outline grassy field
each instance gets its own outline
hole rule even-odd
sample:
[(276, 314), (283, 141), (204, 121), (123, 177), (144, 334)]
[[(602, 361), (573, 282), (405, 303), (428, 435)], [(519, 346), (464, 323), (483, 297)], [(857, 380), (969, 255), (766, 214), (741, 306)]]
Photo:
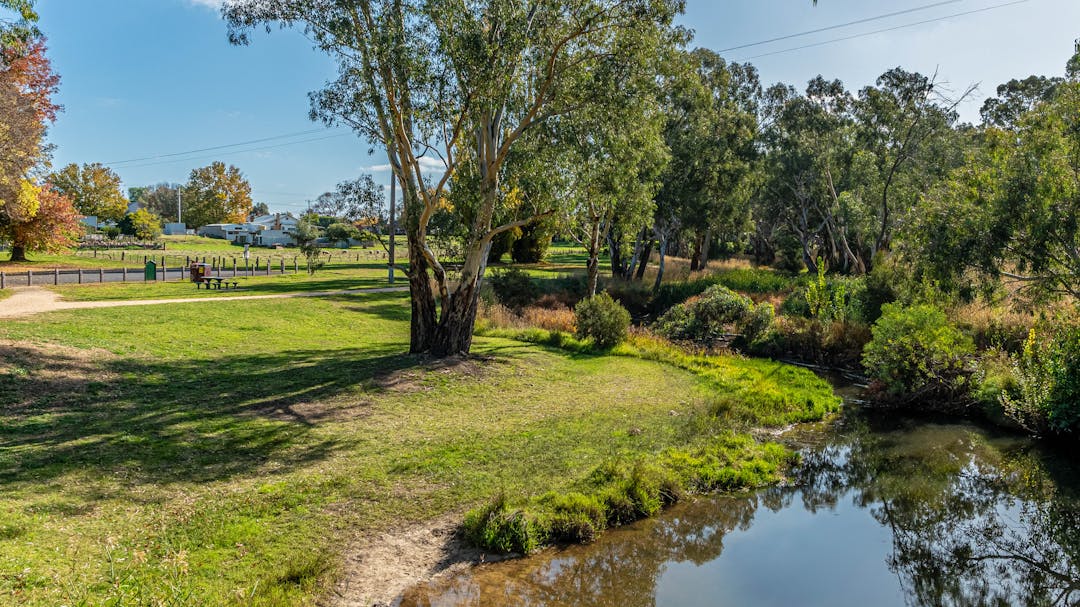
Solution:
[(396, 293), (305, 299), (233, 302), (219, 308), (190, 305), (101, 309), (61, 312), (0, 324), (0, 603), (24, 605), (311, 605), (335, 576), (342, 551), (353, 538), (475, 507), (503, 492), (517, 502), (572, 486), (604, 461), (641, 456), (707, 439), (718, 426), (780, 425), (816, 406), (836, 406), (827, 385), (806, 372), (772, 363), (737, 358), (676, 360), (641, 344), (604, 356), (526, 343), (529, 335), (495, 334), (478, 338), (472, 359), (442, 366), (406, 355), (408, 300)]
[[(340, 264), (321, 270), (314, 275), (309, 275), (302, 270), (297, 274), (246, 277), (238, 276), (235, 280), (238, 284), (237, 288), (208, 291), (200, 288), (188, 281), (112, 283), (73, 285), (47, 287), (69, 301), (96, 301), (119, 300), (225, 297), (253, 295), (271, 295), (293, 293), (363, 289), (388, 286), (386, 266), (371, 264)], [(399, 271), (394, 286), (407, 286), (407, 278)]]

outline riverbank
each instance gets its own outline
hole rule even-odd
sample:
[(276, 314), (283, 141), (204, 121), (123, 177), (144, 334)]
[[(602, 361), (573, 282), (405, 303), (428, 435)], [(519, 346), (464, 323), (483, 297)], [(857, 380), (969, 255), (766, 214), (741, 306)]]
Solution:
[[(383, 581), (349, 577), (382, 539), (431, 521), (457, 521), (498, 494), (523, 502), (547, 492), (567, 492), (608, 460), (629, 461), (687, 445), (700, 431), (701, 413), (724, 404), (738, 430), (758, 423), (740, 416), (760, 403), (805, 405), (806, 389), (823, 405), (832, 401), (828, 388), (809, 373), (772, 363), (722, 356), (711, 366), (688, 360), (685, 368), (655, 360), (660, 353), (598, 355), (531, 344), (492, 335), (477, 337), (473, 358), (445, 363), (406, 356), (408, 300), (397, 292), (361, 296), (233, 301), (227, 307), (195, 303), (58, 311), (0, 324), (0, 572), (0, 598), (22, 605), (43, 605), (143, 601), (183, 605), (312, 605), (347, 589), (356, 604), (378, 601)], [(423, 546), (447, 536), (428, 534), (414, 540)], [(792, 378), (812, 382), (799, 389), (790, 388)], [(390, 540), (380, 554), (393, 555), (395, 544)], [(776, 410), (760, 406), (760, 416), (773, 417)], [(422, 559), (406, 567), (429, 568)]]

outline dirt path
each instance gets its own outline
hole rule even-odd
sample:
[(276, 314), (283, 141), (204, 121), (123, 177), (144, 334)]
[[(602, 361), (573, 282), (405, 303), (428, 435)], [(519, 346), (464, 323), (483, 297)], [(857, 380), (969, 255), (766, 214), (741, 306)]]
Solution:
[(450, 576), (485, 562), (495, 562), (511, 558), (505, 555), (489, 555), (466, 544), (457, 532), (461, 517), (460, 513), (394, 531), (379, 534), (353, 544), (347, 553), (340, 579), (328, 595), (318, 602), (319, 607), (386, 607), (399, 604), (403, 594), (413, 586)]
[(391, 287), (347, 290), (260, 295), (217, 297), (104, 301), (76, 302), (63, 301), (57, 293), (38, 287), (16, 288), (13, 295), (0, 301), (0, 318), (15, 318), (28, 316), (40, 313), (63, 310), (134, 306), (251, 300), (296, 298), (305, 297), (321, 297), (354, 294), (370, 294), (400, 292), (408, 291), (408, 287)]

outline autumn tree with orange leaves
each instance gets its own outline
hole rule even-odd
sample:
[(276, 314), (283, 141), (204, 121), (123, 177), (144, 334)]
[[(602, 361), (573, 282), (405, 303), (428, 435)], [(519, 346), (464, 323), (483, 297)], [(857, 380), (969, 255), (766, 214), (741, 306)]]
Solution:
[(26, 251), (51, 251), (71, 245), (79, 227), (78, 216), (70, 201), (48, 185), (39, 185), (37, 177), (47, 166), (50, 151), (45, 139), (48, 124), (54, 121), (61, 108), (52, 99), (59, 85), (59, 78), (53, 71), (45, 53), (46, 47), (43, 37), (24, 42), (5, 43), (0, 53), (0, 170), (0, 242), (11, 246), (11, 261), (26, 261)]

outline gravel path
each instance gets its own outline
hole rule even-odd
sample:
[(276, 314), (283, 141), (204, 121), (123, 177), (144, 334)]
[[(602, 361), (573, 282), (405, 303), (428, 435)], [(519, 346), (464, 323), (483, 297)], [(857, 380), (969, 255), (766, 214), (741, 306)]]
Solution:
[(247, 300), (280, 299), (307, 297), (320, 297), (355, 294), (372, 294), (408, 291), (408, 287), (391, 287), (345, 290), (262, 295), (192, 298), (76, 302), (63, 301), (57, 293), (38, 287), (15, 288), (13, 295), (0, 301), (0, 318), (18, 318), (40, 313), (63, 310), (133, 306), (168, 304), (177, 304)]

